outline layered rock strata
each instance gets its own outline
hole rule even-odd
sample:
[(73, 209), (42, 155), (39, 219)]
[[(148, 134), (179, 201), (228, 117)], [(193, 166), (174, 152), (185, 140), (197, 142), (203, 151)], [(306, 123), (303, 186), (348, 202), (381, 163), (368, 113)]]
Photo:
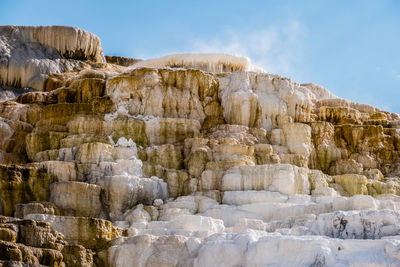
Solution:
[(89, 59), (95, 62), (105, 62), (99, 38), (93, 34), (78, 28), (61, 26), (42, 26), (38, 27), (28, 26), (11, 26), (0, 26), (0, 85), (14, 87), (32, 87), (38, 90), (42, 90), (46, 75), (52, 73), (60, 73), (73, 70), (77, 68), (82, 68), (85, 64), (80, 61)]
[[(128, 60), (108, 58), (117, 64), (103, 62), (100, 41), (90, 34), (76, 28), (31, 28), (6, 26), (0, 33), (3, 47), (11, 42), (11, 32), (18, 37), (19, 48), (28, 51), (31, 44), (53, 48), (46, 56), (56, 52), (61, 59), (75, 62), (80, 68), (58, 71), (36, 69), (44, 78), (43, 86), (20, 91), (20, 95), (0, 102), (0, 210), (2, 215), (20, 218), (5, 217), (0, 236), (4, 245), (3, 260), (49, 265), (84, 266), (295, 266), (395, 266), (400, 264), (400, 212), (399, 115), (339, 98), (324, 88), (313, 84), (299, 84), (281, 76), (267, 73), (255, 67), (244, 57), (210, 54), (183, 54), (136, 62), (132, 66), (126, 67)], [(51, 240), (36, 244), (35, 235), (54, 236)], [(22, 70), (25, 66), (10, 54), (9, 58)], [(0, 76), (2, 82), (14, 80), (3, 71)], [(30, 86), (21, 82), (4, 83), (13, 87)], [(17, 225), (28, 224), (37, 226), (16, 231)], [(52, 256), (45, 256), (44, 248), (51, 249)]]
[(24, 220), (2, 216), (0, 219), (0, 234), (1, 238), (0, 245), (0, 262), (1, 266), (89, 266), (93, 265), (93, 252), (80, 245), (72, 245), (67, 243), (62, 234), (51, 229), (50, 224), (44, 222), (24, 219)]

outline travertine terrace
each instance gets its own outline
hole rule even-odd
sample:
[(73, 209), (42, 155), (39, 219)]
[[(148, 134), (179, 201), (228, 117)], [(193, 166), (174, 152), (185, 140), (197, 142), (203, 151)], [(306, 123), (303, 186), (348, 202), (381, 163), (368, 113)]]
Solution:
[(181, 54), (143, 61), (118, 57), (104, 57), (99, 37), (74, 27), (50, 26), (36, 27), (0, 26), (0, 202), (0, 266), (350, 266), (400, 266), (400, 115), (337, 97), (326, 89), (314, 84), (299, 84), (287, 78), (268, 73), (255, 66), (245, 57), (216, 54)]

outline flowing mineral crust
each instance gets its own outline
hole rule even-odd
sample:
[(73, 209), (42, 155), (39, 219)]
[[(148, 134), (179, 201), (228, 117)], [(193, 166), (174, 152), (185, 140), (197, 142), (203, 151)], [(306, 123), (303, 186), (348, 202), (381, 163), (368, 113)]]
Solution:
[(104, 57), (99, 37), (78, 28), (59, 26), (28, 27), (24, 26), (0, 26), (0, 229), (0, 265), (17, 266), (15, 262), (33, 263), (48, 266), (172, 266), (400, 266), (400, 118), (398, 114), (339, 98), (323, 87), (313, 84), (299, 84), (287, 78), (268, 73), (255, 66), (245, 57), (222, 54), (177, 54), (143, 61), (119, 57)]

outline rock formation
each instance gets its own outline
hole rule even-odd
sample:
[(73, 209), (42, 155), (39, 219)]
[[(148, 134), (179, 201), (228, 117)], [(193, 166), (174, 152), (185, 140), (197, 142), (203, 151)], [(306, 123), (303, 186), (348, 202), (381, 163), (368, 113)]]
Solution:
[(179, 54), (145, 61), (114, 57), (104, 57), (98, 37), (77, 28), (56, 26), (42, 27), (1, 26), (0, 34), (0, 212), (0, 262), (5, 266), (190, 266), (400, 266), (400, 116), (374, 107), (342, 99), (316, 84), (299, 84), (287, 78), (267, 73), (256, 67), (245, 57), (210, 54)]

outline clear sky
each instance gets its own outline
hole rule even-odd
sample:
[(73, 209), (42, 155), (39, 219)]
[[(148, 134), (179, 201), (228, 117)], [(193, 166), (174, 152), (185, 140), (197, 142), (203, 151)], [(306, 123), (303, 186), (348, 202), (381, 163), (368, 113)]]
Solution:
[(105, 55), (116, 55), (146, 59), (171, 53), (184, 52), (221, 52), (246, 55), (256, 64), (261, 66), (269, 72), (289, 77), (300, 83), (313, 82), (325, 87), (340, 97), (363, 103), (371, 104), (386, 110), (400, 113), (400, 0), (311, 0), (285, 1), (281, 0), (249, 1), (210, 1), (206, 0), (188, 1), (104, 1), (66, 0), (62, 1), (48, 0), (0, 0), (0, 24), (27, 25), (70, 25), (80, 27), (96, 34), (101, 38)]

